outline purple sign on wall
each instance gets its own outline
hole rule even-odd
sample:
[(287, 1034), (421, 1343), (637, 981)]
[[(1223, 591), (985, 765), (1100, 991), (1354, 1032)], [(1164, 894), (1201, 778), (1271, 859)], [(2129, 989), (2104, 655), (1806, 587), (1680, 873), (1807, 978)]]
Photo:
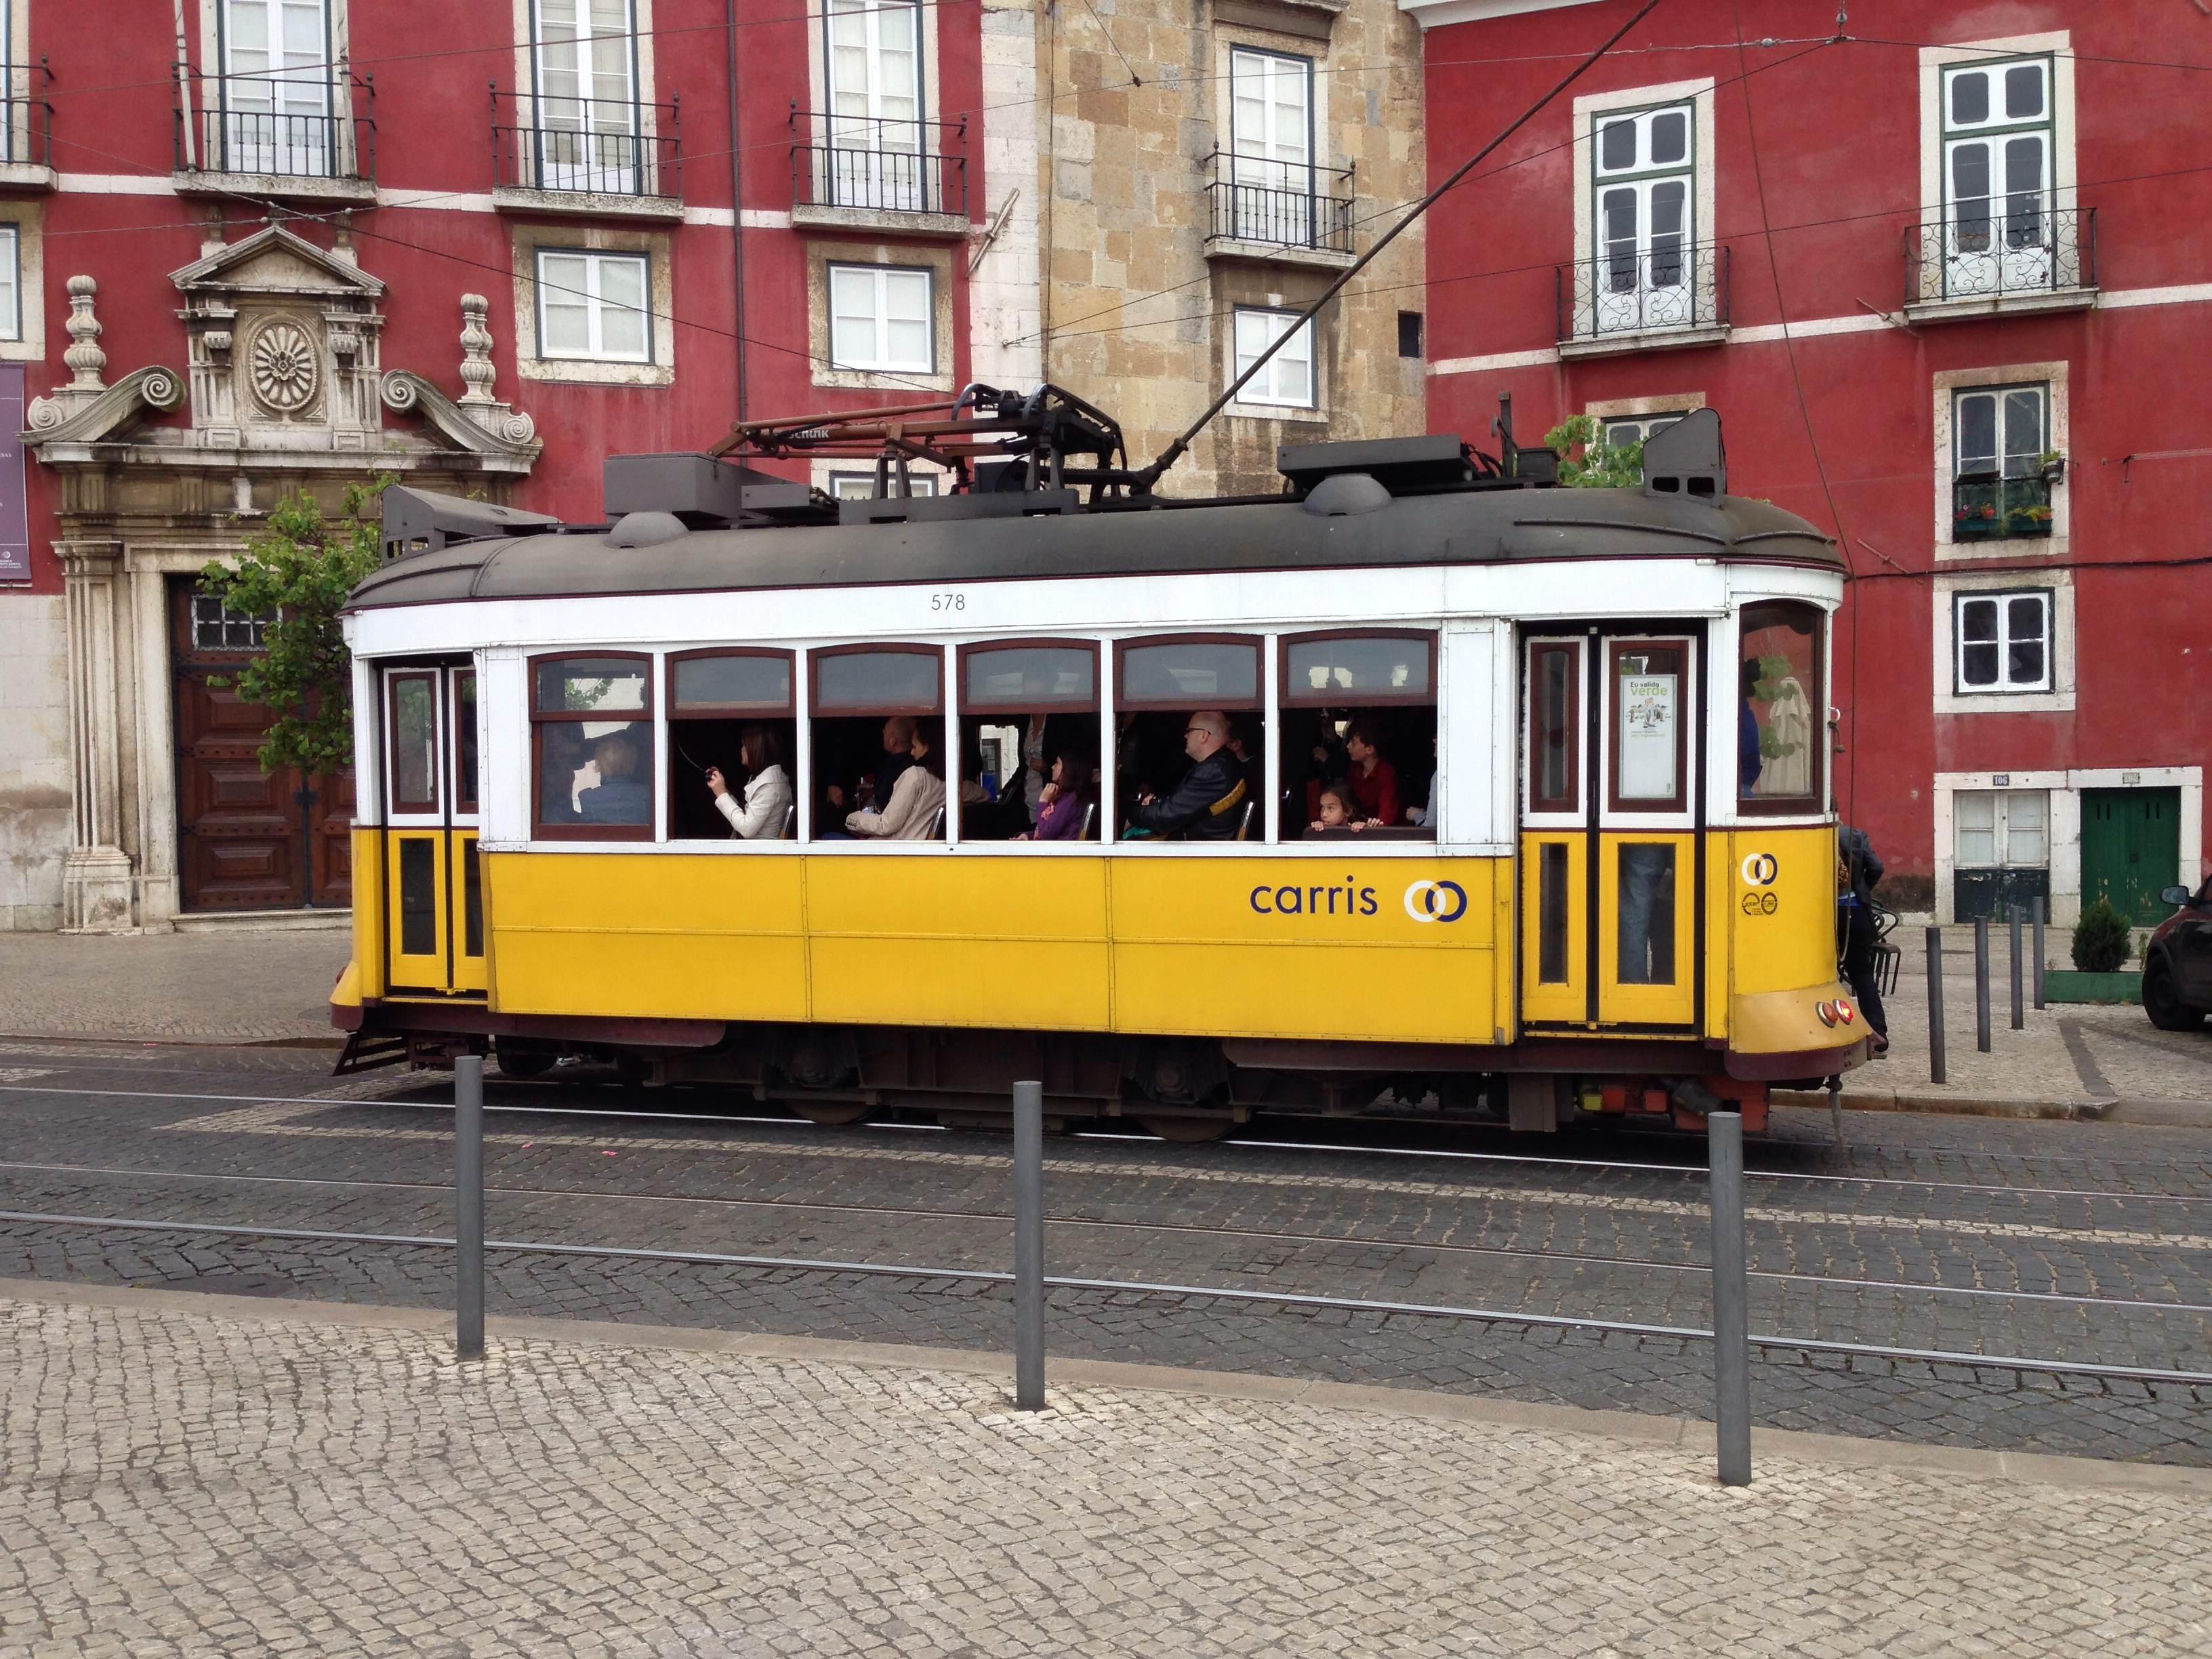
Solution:
[(21, 363), (0, 364), (0, 585), (27, 584), (31, 579), (27, 514), (27, 489), (24, 452), (20, 435), (24, 425), (25, 396), (25, 368)]

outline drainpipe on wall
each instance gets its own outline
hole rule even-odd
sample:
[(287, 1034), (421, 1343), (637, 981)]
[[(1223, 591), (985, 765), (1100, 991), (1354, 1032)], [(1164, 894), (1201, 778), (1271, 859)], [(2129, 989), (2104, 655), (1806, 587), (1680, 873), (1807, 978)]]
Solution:
[(741, 178), (741, 146), (737, 39), (736, 0), (725, 0), (730, 163), (732, 179), (733, 313), (736, 419), (744, 422), (747, 412), (746, 356)]

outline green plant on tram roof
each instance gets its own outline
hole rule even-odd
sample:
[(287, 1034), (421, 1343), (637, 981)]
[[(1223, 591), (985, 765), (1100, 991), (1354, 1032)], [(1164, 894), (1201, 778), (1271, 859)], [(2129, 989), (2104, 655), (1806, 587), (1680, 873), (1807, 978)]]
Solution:
[(382, 489), (396, 480), (386, 475), (345, 488), (339, 519), (327, 521), (318, 501), (304, 489), (289, 492), (276, 504), (233, 566), (213, 561), (201, 571), (197, 587), (236, 612), (265, 619), (262, 653), (234, 674), (211, 680), (216, 686), (234, 686), (242, 700), (267, 708), (273, 717), (257, 756), (265, 774), (292, 767), (311, 775), (344, 769), (352, 759), (351, 664), (337, 616), (355, 586), (382, 563), (381, 530), (371, 514)]
[(1602, 425), (1595, 416), (1577, 414), (1546, 432), (1542, 441), (1559, 456), (1559, 479), (1563, 485), (1588, 488), (1634, 488), (1642, 485), (1642, 442), (1617, 446), (1607, 444)]

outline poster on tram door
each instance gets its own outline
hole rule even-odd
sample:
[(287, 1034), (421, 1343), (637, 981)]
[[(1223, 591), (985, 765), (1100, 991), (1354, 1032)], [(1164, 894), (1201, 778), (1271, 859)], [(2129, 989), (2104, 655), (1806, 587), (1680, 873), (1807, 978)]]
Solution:
[(1671, 674), (1630, 674), (1620, 678), (1620, 751), (1618, 766), (1619, 793), (1620, 799), (1671, 799), (1676, 795), (1676, 737), (1678, 675)]

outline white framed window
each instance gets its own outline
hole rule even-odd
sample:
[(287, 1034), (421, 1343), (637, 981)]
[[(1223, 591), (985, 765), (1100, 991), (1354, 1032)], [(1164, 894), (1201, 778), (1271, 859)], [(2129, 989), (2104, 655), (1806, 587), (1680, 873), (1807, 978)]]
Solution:
[(1952, 539), (1955, 543), (2023, 538), (2048, 538), (2054, 531), (2052, 489), (2043, 476), (2043, 456), (2049, 448), (2050, 395), (2047, 385), (1961, 388), (1953, 392), (1953, 490)]
[(1644, 415), (1599, 417), (1601, 434), (1604, 444), (1610, 448), (1621, 448), (1646, 442), (1653, 435), (1680, 420), (1686, 410)]
[(1592, 324), (1597, 333), (1686, 325), (1697, 320), (1692, 250), (1696, 239), (1694, 110), (1687, 101), (1651, 108), (1598, 113), (1592, 118)]
[(534, 118), (538, 183), (540, 188), (621, 192), (638, 191), (641, 114), (638, 88), (638, 44), (634, 0), (532, 0), (533, 70), (537, 99)]
[(829, 112), (824, 200), (840, 205), (896, 211), (928, 210), (928, 181), (923, 164), (923, 27), (921, 6), (915, 0), (830, 0), (821, 14)]
[(540, 358), (642, 363), (652, 361), (649, 260), (641, 254), (540, 249), (536, 253), (538, 346)]
[(2051, 60), (2045, 56), (1950, 65), (1942, 70), (1942, 183), (1948, 291), (1971, 293), (2051, 286), (2054, 118)]
[(2040, 869), (2050, 863), (2050, 793), (2045, 790), (1961, 790), (1954, 794), (1954, 861), (1957, 867), (1979, 869)]
[(1277, 339), (1295, 329), (1293, 336), (1237, 394), (1237, 402), (1247, 404), (1304, 409), (1316, 408), (1313, 333), (1310, 323), (1299, 325), (1300, 313), (1240, 307), (1234, 311), (1234, 374), (1240, 378)]
[(331, 116), (331, 31), (327, 0), (223, 0), (218, 15), (222, 70), (218, 153), (210, 160), (222, 170), (295, 176), (329, 176), (336, 171), (337, 134)]
[(834, 264), (829, 266), (830, 368), (839, 370), (934, 374), (933, 274), (931, 269)]
[(1313, 125), (1315, 67), (1312, 59), (1239, 46), (1231, 51), (1231, 182), (1234, 195), (1234, 234), (1242, 240), (1300, 245), (1312, 240), (1315, 188)]
[(18, 341), (23, 338), (21, 295), (22, 285), (21, 232), (17, 224), (0, 224), (0, 340)]
[[(870, 500), (875, 496), (875, 473), (869, 471), (837, 471), (829, 475), (831, 495), (839, 500)], [(908, 481), (913, 497), (935, 497), (939, 493), (939, 476), (933, 473), (910, 471)]]
[(2046, 692), (2053, 689), (2053, 596), (2049, 589), (2033, 589), (1954, 593), (1955, 690), (1958, 695)]

